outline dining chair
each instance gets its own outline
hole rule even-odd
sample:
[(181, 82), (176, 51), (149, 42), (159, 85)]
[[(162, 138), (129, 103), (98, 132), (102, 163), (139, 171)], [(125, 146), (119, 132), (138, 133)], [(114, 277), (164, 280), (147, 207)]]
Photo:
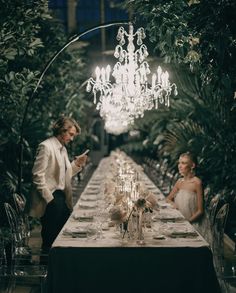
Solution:
[(220, 194), (215, 195), (212, 199), (211, 199), (208, 207), (207, 210), (209, 217), (210, 224), (212, 229), (213, 229), (215, 222), (216, 215), (218, 208), (220, 200)]
[(31, 233), (30, 225), (28, 216), (26, 212), (25, 211), (26, 203), (26, 199), (24, 195), (22, 194), (20, 195), (16, 193), (14, 193), (13, 196), (14, 204), (14, 208), (17, 214), (17, 217), (21, 231), (22, 239), (22, 243), (23, 241), (25, 245), (28, 246), (29, 240)]
[(204, 199), (204, 205), (206, 209), (210, 204), (211, 198), (210, 199), (211, 194), (211, 190), (209, 186), (206, 186), (203, 191)]
[(10, 256), (9, 260), (6, 264), (6, 271), (5, 278), (9, 277), (8, 278), (8, 287), (6, 292), (14, 292), (9, 290), (11, 290), (15, 288), (16, 283), (20, 281), (26, 283), (30, 280), (35, 279), (39, 281), (40, 288), (40, 292), (42, 293), (44, 290), (47, 273), (47, 265), (41, 265), (40, 260), (46, 256), (39, 251), (35, 252), (31, 251), (28, 246), (24, 246), (25, 244), (23, 240), (24, 235), (22, 235), (21, 223), (18, 218), (18, 215), (14, 208), (8, 203), (4, 203), (5, 210), (11, 231), (12, 235), (10, 251)]
[[(11, 276), (9, 273), (9, 268), (7, 264), (7, 256), (5, 240), (4, 241), (2, 233), (0, 233), (1, 235), (0, 242), (0, 292), (6, 293), (10, 293), (13, 292), (13, 288), (12, 283)], [(1, 232), (2, 232), (1, 230), (0, 228), (0, 232)]]
[(19, 195), (18, 193), (14, 193), (13, 196), (13, 198), (16, 210), (19, 214), (23, 212), (24, 212), (26, 204), (26, 199), (24, 195), (23, 194)]
[[(215, 216), (213, 230), (213, 257), (215, 269), (223, 291), (228, 292), (228, 283), (227, 279), (229, 279), (230, 275), (229, 273), (228, 264), (225, 259), (224, 252), (224, 237), (225, 227), (228, 215), (229, 208), (229, 204), (225, 203), (218, 211)], [(231, 274), (233, 278), (233, 273), (231, 273)]]

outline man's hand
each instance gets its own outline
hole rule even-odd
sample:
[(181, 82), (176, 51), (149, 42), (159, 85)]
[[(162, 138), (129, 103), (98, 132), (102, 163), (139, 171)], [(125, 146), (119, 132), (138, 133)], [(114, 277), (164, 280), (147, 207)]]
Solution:
[(76, 156), (75, 161), (75, 163), (77, 167), (81, 167), (81, 168), (85, 166), (87, 159), (87, 155), (85, 154), (83, 154), (79, 156)]

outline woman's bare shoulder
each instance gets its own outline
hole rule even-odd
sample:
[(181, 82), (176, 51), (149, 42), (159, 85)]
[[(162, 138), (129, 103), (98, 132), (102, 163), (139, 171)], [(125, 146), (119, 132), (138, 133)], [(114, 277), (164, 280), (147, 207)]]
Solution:
[(196, 176), (193, 177), (195, 183), (201, 185), (202, 184), (202, 180), (200, 178)]

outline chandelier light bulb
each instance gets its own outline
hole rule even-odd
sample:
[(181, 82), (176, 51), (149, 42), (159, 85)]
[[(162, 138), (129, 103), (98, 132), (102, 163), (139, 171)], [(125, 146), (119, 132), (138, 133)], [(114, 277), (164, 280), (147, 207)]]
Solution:
[(107, 65), (106, 70), (106, 82), (109, 82), (110, 78), (111, 69), (110, 65)]
[(101, 72), (99, 67), (97, 66), (95, 70), (96, 78), (96, 82), (99, 82), (100, 80), (100, 74)]
[[(100, 111), (100, 116), (104, 119), (107, 131), (117, 133), (121, 131), (127, 131), (127, 128), (133, 124), (135, 119), (139, 117), (143, 117), (145, 111), (153, 109), (158, 109), (160, 103), (168, 107), (170, 106), (170, 97), (173, 88), (175, 96), (177, 93), (177, 85), (169, 83), (169, 74), (167, 71), (163, 72), (162, 68), (158, 66), (156, 73), (152, 74), (150, 85), (148, 81), (150, 70), (148, 62), (145, 60), (149, 54), (146, 46), (142, 41), (146, 37), (144, 28), (140, 28), (135, 32), (132, 24), (130, 22), (128, 32), (122, 27), (119, 28), (117, 36), (119, 43), (116, 47), (114, 52), (114, 56), (118, 61), (111, 70), (110, 64), (100, 69), (97, 65), (95, 72), (95, 79), (92, 77), (88, 80), (86, 89), (88, 92), (92, 91), (94, 95), (94, 103), (98, 103), (96, 108)], [(110, 75), (114, 76), (114, 82), (110, 82)], [(135, 40), (139, 48), (135, 48)], [(127, 47), (125, 50), (123, 47), (127, 42)], [(97, 102), (97, 92), (100, 99)]]

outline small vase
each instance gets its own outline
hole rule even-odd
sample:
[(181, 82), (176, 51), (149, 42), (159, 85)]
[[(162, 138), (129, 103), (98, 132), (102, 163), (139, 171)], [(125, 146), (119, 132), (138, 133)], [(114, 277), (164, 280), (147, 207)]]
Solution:
[(140, 208), (138, 212), (137, 223), (137, 243), (140, 244), (144, 244), (145, 242), (144, 243), (143, 227), (143, 209)]

